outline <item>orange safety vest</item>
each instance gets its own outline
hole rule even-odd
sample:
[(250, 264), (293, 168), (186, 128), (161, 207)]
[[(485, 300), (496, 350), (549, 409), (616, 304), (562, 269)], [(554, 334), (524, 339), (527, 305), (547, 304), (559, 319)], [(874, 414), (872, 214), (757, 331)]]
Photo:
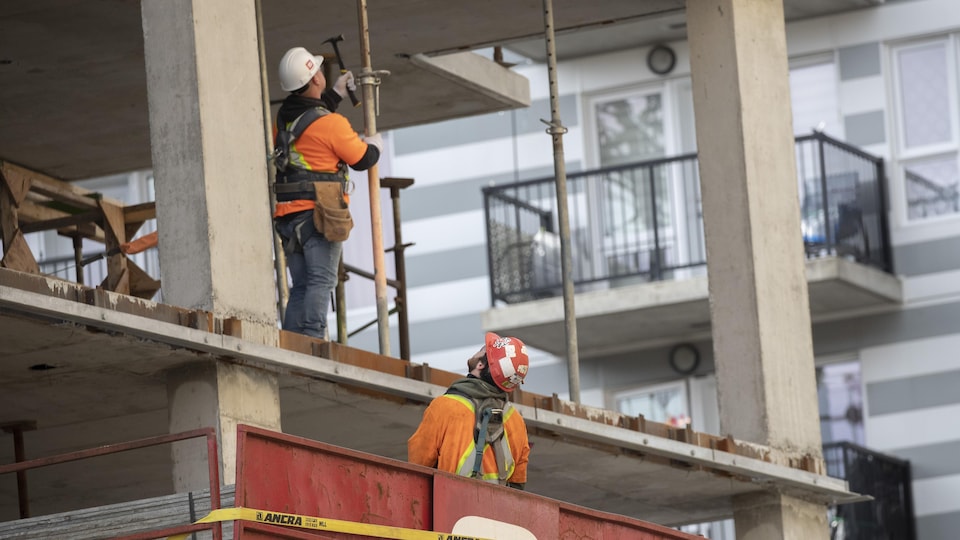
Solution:
[[(425, 411), (421, 424), (408, 441), (408, 461), (414, 463), (469, 477), (473, 468), (476, 449), (474, 438), (476, 419), (475, 406), (469, 398), (454, 394), (446, 394), (433, 400)], [(500, 482), (501, 477), (512, 483), (525, 483), (530, 449), (525, 422), (517, 410), (507, 402), (503, 412), (502, 462), (498, 468), (496, 452), (489, 444), (485, 445), (481, 471), (483, 480), (494, 483)]]
[[(345, 117), (337, 113), (328, 113), (314, 120), (291, 145), (291, 162), (295, 162), (298, 168), (309, 171), (336, 173), (340, 162), (351, 164), (356, 163), (362, 159), (367, 150), (367, 145), (352, 128)], [(314, 209), (314, 200), (297, 200), (278, 202), (275, 209), (274, 218), (289, 214)]]

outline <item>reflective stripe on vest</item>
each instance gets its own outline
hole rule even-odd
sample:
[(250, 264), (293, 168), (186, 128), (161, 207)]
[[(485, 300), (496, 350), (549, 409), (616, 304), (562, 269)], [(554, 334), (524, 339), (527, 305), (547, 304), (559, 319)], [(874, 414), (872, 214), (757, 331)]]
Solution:
[[(492, 447), (489, 443), (485, 444), (484, 454), (489, 447), (493, 450), (498, 472), (483, 472), (482, 479), (487, 482), (504, 484), (512, 476), (516, 465), (509, 443), (508, 433), (505, 427), (509, 418), (516, 413), (516, 409), (507, 401), (503, 411), (503, 423), (504, 427), (503, 436), (495, 443), (496, 447)], [(459, 476), (472, 477), (476, 447), (475, 441), (471, 439), (467, 447), (458, 459), (456, 472)], [(441, 397), (453, 399), (465, 405), (476, 418), (476, 410), (473, 401), (466, 397), (455, 394), (445, 394)]]

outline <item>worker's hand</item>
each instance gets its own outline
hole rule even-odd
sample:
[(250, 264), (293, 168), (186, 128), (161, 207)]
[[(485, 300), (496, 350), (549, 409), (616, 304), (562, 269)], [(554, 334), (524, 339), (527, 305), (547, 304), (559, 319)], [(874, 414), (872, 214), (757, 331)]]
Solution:
[(348, 91), (355, 91), (356, 87), (353, 74), (349, 71), (345, 71), (336, 81), (332, 89), (342, 98), (346, 98)]
[(380, 133), (376, 133), (373, 135), (364, 137), (365, 142), (369, 145), (375, 146), (382, 154), (382, 149), (383, 145), (382, 140), (382, 136)]

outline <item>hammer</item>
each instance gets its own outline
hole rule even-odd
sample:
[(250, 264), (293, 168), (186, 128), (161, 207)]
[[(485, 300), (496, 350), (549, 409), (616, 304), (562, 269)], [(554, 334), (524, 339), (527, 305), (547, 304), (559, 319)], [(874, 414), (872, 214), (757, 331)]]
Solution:
[[(346, 73), (346, 69), (338, 48), (338, 42), (344, 40), (343, 34), (324, 40), (321, 44), (329, 42), (332, 44), (339, 66), (341, 74)], [(352, 103), (355, 106), (359, 105), (360, 101), (355, 94), (354, 90), (348, 89), (348, 93)]]

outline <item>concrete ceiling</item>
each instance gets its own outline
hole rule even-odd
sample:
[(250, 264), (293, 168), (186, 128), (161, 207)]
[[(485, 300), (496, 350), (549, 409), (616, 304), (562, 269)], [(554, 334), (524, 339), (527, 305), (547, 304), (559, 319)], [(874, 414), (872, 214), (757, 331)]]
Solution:
[[(124, 0), (35, 0), (0, 4), (0, 148), (0, 158), (67, 181), (151, 168), (143, 42), (139, 2)], [(392, 72), (382, 86), (378, 129), (383, 130), (496, 111), (517, 106), (416, 66), (408, 57), (418, 54), (433, 55), (503, 45), (535, 58), (543, 58), (543, 6), (541, 0), (486, 0), (482, 2), (452, 2), (440, 0), (413, 0), (402, 2), (369, 2), (368, 9), (373, 68)], [(605, 0), (601, 2), (553, 0), (559, 60), (684, 37), (683, 0)], [(350, 70), (359, 71), (360, 56), (356, 1), (271, 0), (262, 2), (265, 50), (272, 101), (282, 97), (274, 77), (274, 67), (287, 47), (303, 44), (318, 54), (332, 54), (331, 46), (320, 47), (322, 40), (343, 33), (341, 51)], [(787, 19), (810, 17), (877, 4), (881, 0), (785, 0)], [(363, 127), (360, 109), (343, 108), (357, 129)]]

